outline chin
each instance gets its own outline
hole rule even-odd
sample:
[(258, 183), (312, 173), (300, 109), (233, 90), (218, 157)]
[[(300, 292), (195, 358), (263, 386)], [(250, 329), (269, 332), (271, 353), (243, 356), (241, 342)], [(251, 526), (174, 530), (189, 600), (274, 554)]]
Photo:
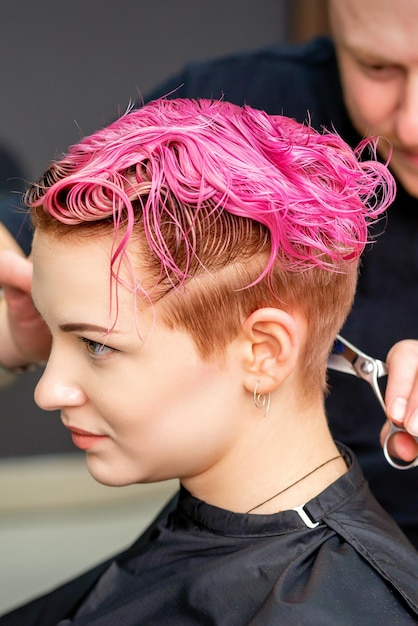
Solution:
[(104, 462), (92, 456), (87, 455), (87, 467), (90, 474), (97, 483), (111, 487), (124, 487), (143, 482), (150, 482), (140, 478), (137, 473), (134, 475), (128, 471), (124, 472), (119, 468), (115, 470), (112, 464)]
[(124, 466), (120, 459), (115, 459), (111, 461), (107, 458), (106, 462), (101, 456), (87, 453), (86, 458), (87, 469), (96, 482), (111, 487), (125, 487), (137, 484), (146, 484), (162, 482), (180, 477), (173, 467), (165, 468), (149, 466), (148, 468), (141, 468), (138, 462), (128, 463)]

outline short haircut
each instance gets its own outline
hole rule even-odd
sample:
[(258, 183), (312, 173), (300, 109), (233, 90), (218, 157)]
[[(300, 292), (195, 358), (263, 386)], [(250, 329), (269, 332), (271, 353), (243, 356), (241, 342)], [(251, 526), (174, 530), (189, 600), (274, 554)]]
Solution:
[(320, 132), (282, 116), (271, 116), (247, 106), (239, 107), (223, 101), (159, 99), (127, 113), (117, 121), (71, 147), (68, 154), (51, 165), (39, 183), (31, 187), (25, 196), (36, 227), (52, 234), (77, 233), (81, 236), (112, 231), (114, 238), (111, 273), (115, 278), (128, 244), (137, 240), (141, 266), (149, 280), (145, 288), (151, 303), (161, 302), (160, 315), (168, 327), (187, 329), (204, 358), (208, 358), (236, 337), (245, 318), (260, 307), (271, 306), (303, 312), (308, 322), (309, 339), (303, 353), (306, 386), (316, 389), (325, 387), (326, 356), (349, 311), (354, 297), (358, 260), (368, 240), (368, 226), (377, 219), (394, 198), (394, 181), (386, 166), (375, 160), (376, 140), (363, 141), (355, 153), (336, 133)]

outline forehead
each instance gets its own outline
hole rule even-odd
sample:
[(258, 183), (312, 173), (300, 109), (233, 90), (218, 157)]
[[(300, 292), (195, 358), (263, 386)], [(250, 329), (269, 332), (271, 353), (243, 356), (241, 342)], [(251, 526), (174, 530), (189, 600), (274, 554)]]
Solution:
[(100, 235), (96, 237), (58, 237), (36, 230), (33, 243), (33, 295), (35, 303), (48, 322), (48, 318), (73, 317), (82, 313), (92, 318), (97, 315), (103, 320), (108, 321), (110, 311), (118, 310), (118, 320), (131, 319), (133, 310), (133, 296), (140, 278), (137, 273), (133, 274), (133, 265), (128, 258), (118, 266), (119, 280), (111, 280), (111, 258), (113, 242), (113, 235)]
[(409, 59), (418, 58), (418, 0), (331, 0), (329, 5), (331, 29), (337, 44), (352, 47), (357, 47), (363, 50), (383, 57), (396, 58), (398, 62), (408, 62)]
[[(110, 266), (110, 256), (112, 244), (112, 238), (108, 236), (80, 237), (69, 235), (59, 236), (45, 232), (37, 228), (34, 235), (32, 250), (34, 273), (37, 276), (47, 272), (52, 274), (53, 269), (60, 270), (66, 274), (77, 273), (82, 267), (94, 272), (103, 268), (107, 259), (108, 270)], [(70, 272), (72, 267), (75, 272)]]

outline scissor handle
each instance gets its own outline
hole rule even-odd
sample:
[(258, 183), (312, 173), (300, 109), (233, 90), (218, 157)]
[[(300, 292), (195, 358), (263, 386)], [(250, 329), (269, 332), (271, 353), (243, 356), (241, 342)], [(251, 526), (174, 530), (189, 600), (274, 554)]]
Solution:
[[(397, 432), (406, 432), (404, 428), (396, 426), (396, 425), (389, 421), (390, 425), (389, 431), (385, 439), (383, 447), (383, 451), (386, 459), (389, 464), (393, 467), (400, 470), (404, 470), (416, 467), (418, 467), (418, 457), (410, 463), (401, 464), (394, 460), (390, 455), (388, 449), (388, 444), (391, 437)], [(418, 437), (414, 438), (418, 441)]]

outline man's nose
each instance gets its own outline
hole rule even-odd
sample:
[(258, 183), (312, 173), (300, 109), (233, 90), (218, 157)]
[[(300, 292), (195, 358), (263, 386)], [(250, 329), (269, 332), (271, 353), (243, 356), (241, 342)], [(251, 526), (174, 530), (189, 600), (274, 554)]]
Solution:
[(418, 68), (414, 73), (410, 73), (406, 81), (402, 99), (399, 104), (396, 122), (396, 136), (403, 147), (415, 148), (418, 152)]

